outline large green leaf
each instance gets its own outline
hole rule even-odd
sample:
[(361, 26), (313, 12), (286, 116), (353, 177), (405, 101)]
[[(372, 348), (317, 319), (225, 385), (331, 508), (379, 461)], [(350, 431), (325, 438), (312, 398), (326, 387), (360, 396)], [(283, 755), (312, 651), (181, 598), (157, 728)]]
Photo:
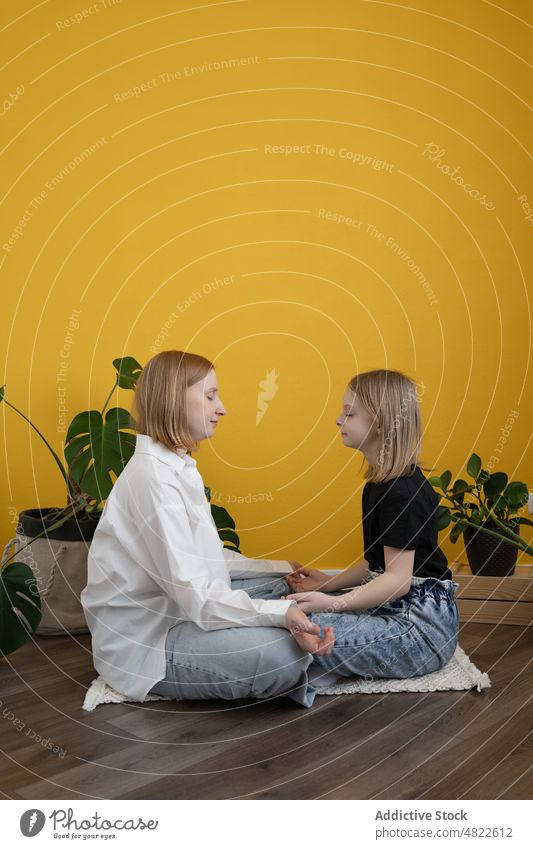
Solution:
[(485, 482), (483, 487), (486, 497), (490, 498), (494, 498), (500, 494), (505, 488), (507, 486), (508, 478), (507, 474), (502, 472), (494, 472)]
[(130, 389), (134, 389), (139, 376), (142, 371), (142, 366), (132, 357), (125, 357), (113, 360), (113, 365), (117, 371), (117, 383), (120, 388)]
[(467, 472), (473, 479), (477, 480), (481, 470), (482, 462), (479, 456), (474, 453), (469, 459), (467, 466)]
[(451, 516), (449, 508), (443, 506), (439, 506), (437, 516), (437, 523), (438, 531), (444, 530), (450, 524), (451, 520)]
[(227, 542), (231, 543), (227, 547), (239, 552), (239, 545), (240, 541), (235, 529), (235, 523), (226, 509), (217, 505), (210, 504), (211, 513), (220, 538), (225, 543)]
[(445, 470), (440, 476), (440, 477), (442, 488), (445, 492), (448, 488), (451, 480), (452, 474), (450, 470)]
[(74, 418), (67, 432), (65, 448), (65, 456), (69, 465), (69, 473), (82, 490), (98, 502), (105, 500), (109, 495), (114, 483), (111, 472), (118, 477), (134, 453), (136, 440), (135, 434), (126, 431), (132, 428), (131, 416), (127, 410), (120, 408), (110, 408), (106, 414), (104, 421), (99, 411), (94, 410), (81, 413)]
[(235, 522), (226, 509), (217, 505), (211, 505), (211, 511), (216, 525), (218, 529), (228, 528), (235, 529)]
[(218, 533), (220, 538), (223, 542), (230, 542), (234, 550), (238, 550), (239, 538), (236, 532), (230, 529), (218, 529)]
[(527, 484), (519, 481), (515, 481), (508, 484), (503, 493), (509, 504), (515, 507), (520, 507), (524, 505), (528, 502), (529, 493)]
[(492, 508), (497, 515), (503, 516), (504, 512), (510, 507), (504, 495), (500, 493), (500, 495), (496, 497), (493, 504), (492, 503)]
[(40, 598), (34, 574), (28, 564), (21, 562), (14, 562), (8, 564), (0, 573), (0, 656), (8, 655), (24, 644), (35, 630), (42, 618)]
[(466, 481), (461, 479), (457, 479), (453, 486), (453, 496), (455, 497), (470, 491), (473, 488)]
[(464, 519), (459, 519), (454, 525), (451, 530), (450, 534), (450, 538), (451, 542), (455, 543), (461, 534), (468, 527), (468, 523)]

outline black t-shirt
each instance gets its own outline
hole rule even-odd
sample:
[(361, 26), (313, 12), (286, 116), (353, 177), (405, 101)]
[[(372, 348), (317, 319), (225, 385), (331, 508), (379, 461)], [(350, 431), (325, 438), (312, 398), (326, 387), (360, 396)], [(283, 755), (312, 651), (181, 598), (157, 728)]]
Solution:
[(384, 546), (415, 551), (413, 575), (423, 578), (432, 577), (444, 580), (453, 578), (447, 559), (438, 545), (437, 514), (440, 498), (417, 465), (413, 473), (407, 476), (400, 476), (381, 483), (367, 482), (362, 495), (363, 530), (365, 559), (373, 571), (380, 572), (385, 571)]

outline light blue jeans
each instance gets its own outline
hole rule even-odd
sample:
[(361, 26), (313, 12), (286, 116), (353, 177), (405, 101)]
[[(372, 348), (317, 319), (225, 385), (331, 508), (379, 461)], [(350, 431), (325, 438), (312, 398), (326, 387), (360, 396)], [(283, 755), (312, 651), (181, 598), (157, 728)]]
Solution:
[[(307, 708), (313, 704), (317, 688), (330, 683), (335, 677), (394, 678), (410, 678), (438, 670), (451, 659), (458, 641), (459, 619), (455, 596), (457, 582), (413, 577), (411, 589), (402, 597), (376, 607), (358, 611), (341, 612), (343, 591), (332, 593), (332, 612), (310, 613), (309, 618), (323, 629), (326, 624), (335, 628), (335, 645), (331, 656), (315, 656), (299, 648), (289, 631), (283, 628), (243, 627), (204, 631), (193, 623), (180, 623), (169, 630), (166, 642), (167, 667), (165, 678), (152, 687), (151, 693), (178, 699), (210, 699), (269, 698), (285, 695)], [(291, 591), (284, 578), (256, 577), (232, 581), (232, 589), (244, 589), (252, 598), (277, 599)]]

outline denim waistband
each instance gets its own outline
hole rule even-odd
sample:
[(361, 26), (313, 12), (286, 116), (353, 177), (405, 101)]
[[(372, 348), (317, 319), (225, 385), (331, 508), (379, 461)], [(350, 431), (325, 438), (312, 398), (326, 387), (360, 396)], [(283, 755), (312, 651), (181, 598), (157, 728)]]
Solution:
[[(459, 583), (450, 579), (443, 580), (432, 577), (427, 577), (425, 578), (413, 575), (411, 581), (412, 586), (422, 586), (428, 582), (432, 582), (436, 585), (448, 590), (456, 591), (459, 586)], [(369, 569), (370, 575), (374, 578), (383, 573), (373, 571)]]

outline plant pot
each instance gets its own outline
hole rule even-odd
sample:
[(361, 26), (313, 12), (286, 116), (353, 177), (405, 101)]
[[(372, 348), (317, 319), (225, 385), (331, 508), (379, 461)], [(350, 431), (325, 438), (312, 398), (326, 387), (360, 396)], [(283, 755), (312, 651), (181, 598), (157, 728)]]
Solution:
[[(42, 539), (48, 539), (72, 541), (91, 541), (101, 514), (90, 514), (71, 518), (60, 527), (45, 534)], [(25, 510), (20, 513), (18, 519), (19, 524), (17, 530), (22, 535), (32, 538), (43, 532), (47, 525), (53, 525), (56, 520), (48, 518), (50, 514), (62, 508), (51, 508), (33, 509)]]
[[(514, 574), (519, 549), (511, 543), (503, 539), (499, 540), (480, 528), (467, 527), (463, 532), (467, 557), (472, 573), (478, 575), (500, 577), (506, 577)], [(515, 531), (518, 535), (520, 526)]]
[[(89, 631), (79, 596), (87, 582), (87, 553), (101, 514), (71, 518), (59, 528), (51, 531), (36, 539), (15, 557), (15, 561), (28, 563), (34, 574), (41, 598), (42, 620), (34, 633), (41, 635), (83, 634)], [(17, 537), (7, 544), (19, 548), (56, 521), (48, 516), (58, 508), (44, 508), (21, 511), (18, 518)]]

